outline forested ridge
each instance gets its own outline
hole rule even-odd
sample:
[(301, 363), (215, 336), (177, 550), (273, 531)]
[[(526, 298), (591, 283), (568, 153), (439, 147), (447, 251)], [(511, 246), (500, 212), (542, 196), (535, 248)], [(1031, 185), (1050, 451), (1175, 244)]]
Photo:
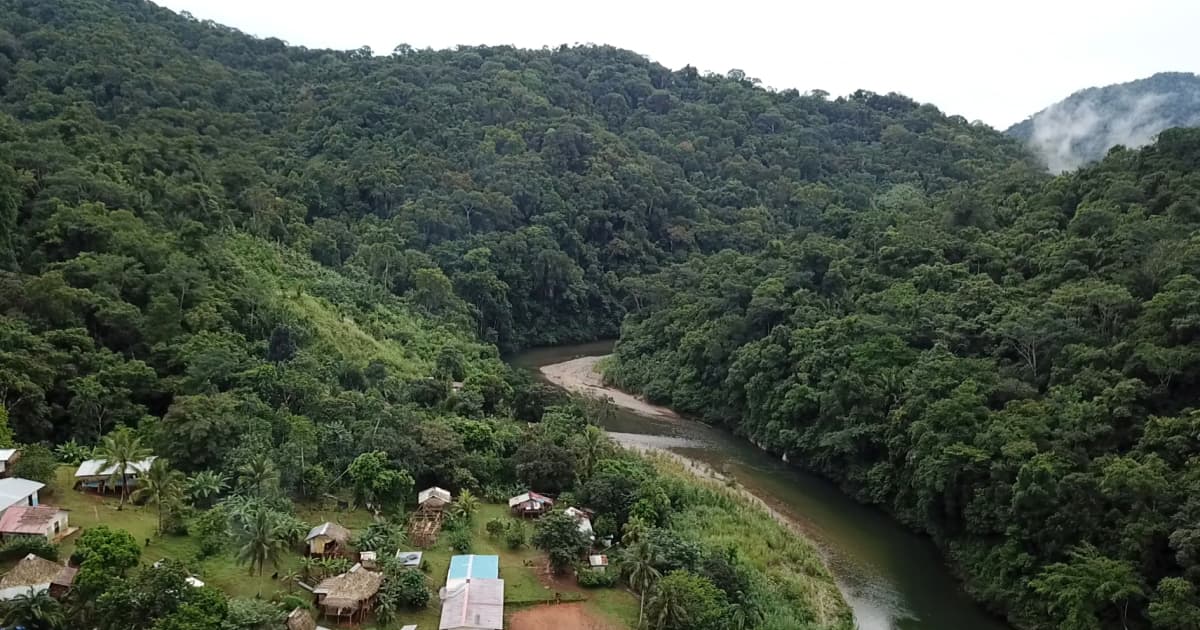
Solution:
[(661, 284), (661, 299), (627, 319), (609, 378), (674, 407), (731, 427), (768, 449), (836, 480), (861, 500), (881, 505), (912, 526), (930, 533), (961, 570), (971, 591), (1024, 626), (1195, 628), (1200, 617), (1194, 585), (1200, 572), (1197, 555), (1197, 388), (1200, 366), (1195, 310), (1200, 294), (1199, 130), (1175, 129), (1143, 151), (1116, 151), (1097, 166), (1047, 181), (1002, 176), (973, 190), (977, 211), (967, 223), (908, 186), (895, 187), (850, 219), (843, 234), (815, 234), (776, 244), (763, 254), (726, 252), (678, 266), (648, 282)]
[[(845, 627), (847, 616), (807, 587), (692, 539), (706, 519), (672, 521), (670, 514), (713, 513), (718, 503), (629, 459), (586, 442), (581, 410), (565, 407), (498, 358), (520, 348), (622, 335), (610, 377), (623, 386), (730, 427), (934, 536), (981, 599), (1023, 626), (1196, 628), (1194, 487), (1195, 301), (1198, 138), (1176, 131), (1145, 152), (1121, 151), (1079, 174), (1050, 179), (1015, 140), (896, 94), (768, 91), (739, 70), (720, 75), (664, 68), (628, 51), (599, 46), (372, 51), (308, 50), (181, 16), (138, 0), (0, 0), (0, 399), (17, 442), (86, 449), (130, 432), (184, 473), (223, 475), (232, 482), (224, 509), (202, 503), (171, 517), (186, 522), (228, 508), (236, 532), (248, 514), (288, 513), (287, 501), (346, 491), (362, 501), (396, 500), (420, 483), (500, 497), (522, 485), (575, 493), (610, 517), (611, 531), (653, 540), (655, 569), (713, 606), (705, 622), (677, 618), (675, 627), (728, 627), (734, 616), (762, 628)], [(267, 493), (246, 462), (276, 473)], [(828, 586), (828, 576), (810, 565), (804, 578)]]

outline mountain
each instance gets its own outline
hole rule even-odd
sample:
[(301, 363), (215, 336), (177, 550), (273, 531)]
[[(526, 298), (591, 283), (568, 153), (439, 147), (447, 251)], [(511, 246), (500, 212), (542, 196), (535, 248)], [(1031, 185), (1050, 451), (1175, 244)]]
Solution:
[(1081, 90), (1009, 128), (1006, 133), (1027, 143), (1043, 160), (1053, 173), (1068, 170), (1099, 160), (1111, 148), (1118, 145), (1134, 148), (1147, 144), (1162, 130), (1174, 127), (1188, 127), (1200, 125), (1200, 76), (1191, 73), (1167, 72), (1131, 82)]

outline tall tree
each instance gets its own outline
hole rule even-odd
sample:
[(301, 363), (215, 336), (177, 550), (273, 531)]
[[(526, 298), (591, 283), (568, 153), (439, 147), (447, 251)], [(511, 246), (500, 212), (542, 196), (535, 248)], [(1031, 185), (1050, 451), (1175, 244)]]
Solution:
[(140, 438), (134, 434), (132, 430), (127, 427), (121, 427), (104, 437), (97, 449), (95, 454), (100, 461), (100, 469), (114, 468), (109, 481), (120, 481), (120, 499), (118, 509), (123, 509), (124, 504), (129, 495), (129, 473), (135, 470), (134, 465), (146, 459), (151, 456), (151, 450), (142, 445)]

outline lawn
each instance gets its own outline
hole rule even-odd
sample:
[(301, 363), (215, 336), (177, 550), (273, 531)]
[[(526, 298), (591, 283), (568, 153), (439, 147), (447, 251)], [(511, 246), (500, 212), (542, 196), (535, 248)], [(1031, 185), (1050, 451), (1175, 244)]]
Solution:
[[(128, 531), (138, 540), (145, 543), (142, 558), (147, 563), (166, 558), (182, 561), (202, 580), (234, 597), (269, 597), (288, 588), (281, 582), (270, 578), (271, 568), (261, 577), (249, 575), (247, 568), (236, 563), (232, 548), (215, 556), (197, 562), (198, 542), (187, 536), (159, 536), (156, 532), (157, 515), (154, 508), (127, 504), (120, 510), (117, 499), (73, 490), (73, 468), (64, 466), (43, 492), (42, 502), (70, 510), (70, 525), (82, 530), (102, 524)], [(472, 521), (473, 553), (499, 555), (500, 576), (505, 582), (505, 599), (510, 611), (533, 602), (554, 599), (554, 589), (544, 584), (537, 573), (545, 563), (542, 555), (531, 547), (509, 550), (503, 540), (494, 540), (486, 534), (486, 523), (493, 518), (509, 519), (507, 505), (482, 504)], [(415, 623), (421, 628), (436, 628), (441, 613), (436, 591), (445, 583), (451, 556), (458, 553), (450, 549), (444, 533), (433, 546), (425, 550), (423, 559), (428, 565), (428, 581), (434, 594), (429, 607), (422, 611), (402, 614), (392, 628)], [(564, 599), (585, 599), (588, 607), (625, 626), (633, 627), (637, 617), (637, 599), (624, 589), (585, 590), (561, 587)], [(297, 515), (312, 526), (327, 520), (340, 523), (356, 533), (366, 528), (373, 519), (366, 511), (333, 510), (313, 505), (297, 505)], [(281, 575), (297, 569), (302, 555), (297, 550), (284, 556), (278, 569)], [(65, 558), (73, 551), (77, 534), (61, 543), (61, 555)], [(534, 523), (528, 522), (526, 531), (532, 535)]]

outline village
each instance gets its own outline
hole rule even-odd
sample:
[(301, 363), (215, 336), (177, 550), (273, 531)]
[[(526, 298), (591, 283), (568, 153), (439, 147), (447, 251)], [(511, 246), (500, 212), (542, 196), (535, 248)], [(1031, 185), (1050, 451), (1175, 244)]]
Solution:
[[(604, 630), (630, 626), (636, 618), (637, 602), (630, 592), (619, 589), (583, 589), (572, 575), (555, 575), (544, 554), (530, 545), (500, 541), (499, 530), (524, 532), (552, 511), (570, 519), (587, 549), (578, 556), (575, 571), (603, 573), (609, 570), (606, 550), (614, 544), (611, 538), (597, 540), (592, 527), (593, 512), (578, 506), (560, 506), (553, 497), (533, 491), (517, 494), (504, 503), (484, 503), (467, 492), (464, 501), (471, 507), (469, 535), (449, 542), (442, 529), (450, 518), (464, 515), (451, 491), (436, 486), (419, 491), (406, 517), (402, 547), (365, 549), (355, 547), (360, 535), (378, 521), (378, 515), (342, 504), (305, 506), (299, 511), (311, 525), (301, 543), (277, 561), (274, 574), (255, 576), (220, 554), (196, 562), (193, 537), (161, 535), (156, 530), (154, 509), (120, 499), (133, 495), (157, 458), (151, 456), (122, 466), (91, 458), (74, 467), (60, 466), (49, 484), (8, 475), (21, 453), (15, 448), (0, 451), (0, 542), (46, 543), (60, 549), (58, 562), (31, 552), (1, 565), (0, 602), (44, 593), (58, 600), (70, 593), (79, 568), (66, 559), (82, 531), (98, 526), (122, 528), (145, 542), (142, 560), (155, 566), (170, 558), (189, 566), (188, 583), (195, 587), (212, 586), (233, 597), (276, 598), (284, 595), (307, 604), (289, 610), (281, 626), (291, 630), (347, 628), (418, 630), (486, 630), (582, 627)], [(432, 595), (426, 606), (385, 615), (378, 609), (386, 570), (419, 572)]]

